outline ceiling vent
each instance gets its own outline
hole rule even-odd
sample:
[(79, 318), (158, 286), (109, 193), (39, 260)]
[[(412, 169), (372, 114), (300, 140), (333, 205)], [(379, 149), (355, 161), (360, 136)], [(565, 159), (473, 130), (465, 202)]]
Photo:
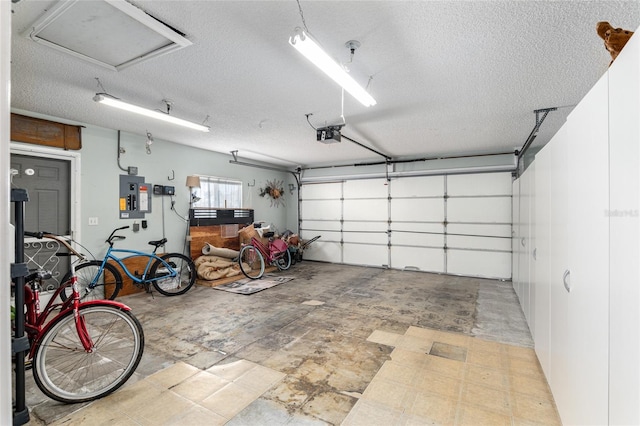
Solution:
[(138, 8), (124, 0), (107, 0), (91, 1), (73, 0), (69, 1), (61, 0), (50, 9), (25, 31), (24, 35), (37, 42), (107, 68), (116, 71), (152, 58), (160, 56), (188, 46), (192, 44), (184, 35)]

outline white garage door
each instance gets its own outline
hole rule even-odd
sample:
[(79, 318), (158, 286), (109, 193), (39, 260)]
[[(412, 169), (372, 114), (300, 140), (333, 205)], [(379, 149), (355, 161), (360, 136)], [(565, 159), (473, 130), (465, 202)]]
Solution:
[(387, 183), (385, 179), (357, 180), (332, 183), (304, 184), (301, 188), (301, 237), (307, 239), (321, 235), (303, 254), (306, 259), (342, 263), (506, 279), (511, 278), (511, 201), (512, 181), (510, 173), (480, 174), (396, 178)]

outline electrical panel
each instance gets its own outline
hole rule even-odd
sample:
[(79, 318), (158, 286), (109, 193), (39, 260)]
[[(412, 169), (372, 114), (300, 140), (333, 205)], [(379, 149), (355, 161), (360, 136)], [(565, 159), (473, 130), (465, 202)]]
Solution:
[(128, 175), (120, 175), (119, 217), (122, 219), (133, 219), (144, 218), (146, 213), (151, 212), (151, 199), (152, 185), (144, 182), (145, 177)]

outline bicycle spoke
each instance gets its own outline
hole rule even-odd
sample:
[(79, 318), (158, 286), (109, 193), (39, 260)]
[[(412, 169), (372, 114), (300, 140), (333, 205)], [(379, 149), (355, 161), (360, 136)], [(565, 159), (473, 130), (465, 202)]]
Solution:
[(107, 394), (121, 386), (135, 370), (142, 354), (144, 340), (141, 328), (135, 317), (112, 306), (87, 306), (81, 308), (80, 314), (89, 337), (94, 343), (90, 351), (85, 351), (80, 340), (73, 315), (71, 313), (59, 320), (47, 331), (36, 351), (34, 362), (34, 378), (45, 394), (62, 402), (75, 402), (91, 400)]

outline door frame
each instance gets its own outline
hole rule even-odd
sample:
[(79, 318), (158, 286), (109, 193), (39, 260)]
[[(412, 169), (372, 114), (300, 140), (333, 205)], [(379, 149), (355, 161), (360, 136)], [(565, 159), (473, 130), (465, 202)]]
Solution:
[(49, 158), (68, 161), (70, 162), (70, 225), (71, 233), (70, 237), (77, 242), (81, 242), (81, 188), (80, 183), (81, 167), (81, 154), (78, 152), (73, 152), (50, 148), (36, 145), (32, 145), (14, 142), (10, 142), (10, 154), (17, 154), (43, 158)]

